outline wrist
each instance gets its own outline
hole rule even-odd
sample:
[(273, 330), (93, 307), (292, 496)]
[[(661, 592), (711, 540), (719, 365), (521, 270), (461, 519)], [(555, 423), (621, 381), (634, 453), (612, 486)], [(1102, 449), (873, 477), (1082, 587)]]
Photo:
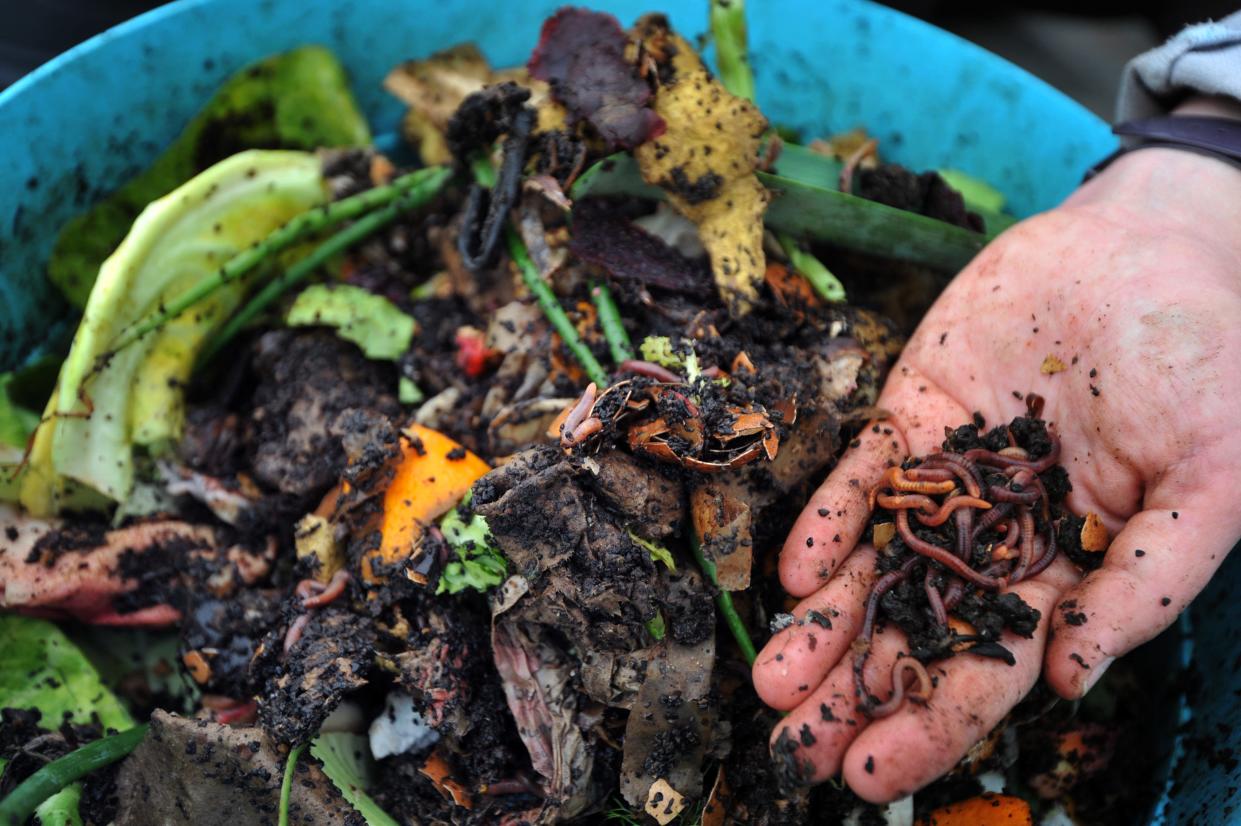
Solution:
[(1231, 98), (1217, 96), (1195, 95), (1178, 104), (1170, 113), (1174, 116), (1193, 115), (1234, 119), (1241, 120), (1241, 102)]
[[(1225, 160), (1178, 148), (1149, 146), (1137, 148), (1119, 157), (1070, 197), (1066, 206), (1104, 205), (1130, 212), (1145, 224), (1161, 224), (1214, 245), (1227, 245), (1241, 253), (1241, 234), (1235, 231), (1241, 220), (1241, 169)], [(1178, 105), (1172, 114), (1241, 119), (1241, 103), (1225, 98), (1196, 96)]]

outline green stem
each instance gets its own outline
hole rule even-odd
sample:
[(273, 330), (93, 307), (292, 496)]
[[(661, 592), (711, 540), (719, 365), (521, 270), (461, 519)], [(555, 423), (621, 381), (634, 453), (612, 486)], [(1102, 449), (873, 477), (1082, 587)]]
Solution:
[(778, 233), (777, 237), (795, 271), (803, 276), (822, 299), (829, 302), (842, 302), (846, 300), (846, 294), (844, 286), (830, 270), (812, 254), (803, 250), (795, 239), (786, 233)]
[(512, 228), (508, 227), (505, 232), (505, 240), (511, 256), (518, 266), (525, 284), (537, 300), (544, 313), (565, 344), (583, 367), (589, 379), (602, 389), (609, 384), (608, 374), (582, 340), (551, 289), (531, 259), (524, 243)]
[(755, 98), (755, 84), (747, 53), (747, 33), (744, 0), (710, 0), (710, 25), (715, 46), (720, 79), (727, 90), (734, 95), (753, 102)]
[(697, 532), (691, 529), (690, 543), (691, 551), (697, 563), (713, 586), (717, 589), (715, 601), (723, 616), (727, 625), (749, 665), (753, 665), (757, 655), (757, 651), (746, 627), (735, 607), (729, 592), (719, 588), (715, 564), (705, 558)]
[(438, 191), (452, 174), (447, 167), (429, 167), (400, 177), (390, 183), (300, 214), (270, 234), (262, 241), (236, 254), (221, 268), (169, 302), (158, 311), (122, 333), (113, 345), (113, 351), (118, 351), (160, 327), (212, 293), (221, 286), (239, 279), (272, 256), (311, 235), (388, 204), (406, 194), (420, 201), (428, 199)]
[(632, 344), (624, 327), (620, 311), (608, 287), (603, 282), (592, 282), (590, 286), (590, 295), (598, 313), (599, 322), (610, 349), (613, 361), (618, 364), (635, 358)]
[(42, 767), (19, 785), (0, 803), (0, 826), (17, 826), (24, 823), (45, 800), (92, 771), (108, 765), (127, 756), (144, 738), (149, 725), (143, 724), (120, 733), (96, 740)]
[(281, 788), (278, 815), (278, 826), (288, 826), (288, 817), (292, 783), (296, 765), (298, 761), (308, 744), (302, 744), (292, 749), (288, 755)]
[(437, 185), (434, 189), (424, 187), (408, 192), (387, 206), (365, 215), (326, 240), (309, 254), (292, 265), (282, 274), (265, 285), (222, 329), (204, 348), (199, 358), (199, 366), (205, 365), (242, 329), (294, 285), (304, 280), (332, 258), (359, 243), (391, 222), (404, 212), (425, 204), (439, 190)]
[[(534, 296), (546, 316), (564, 343), (579, 361), (591, 381), (601, 388), (606, 387), (609, 382), (607, 373), (581, 338), (551, 289), (530, 257), (525, 243), (509, 225), (505, 230), (505, 242), (511, 256), (518, 267), (524, 282)], [(487, 158), (480, 156), (474, 158), (470, 165), (475, 179), (480, 186), (489, 187), (494, 186), (496, 178), (493, 166)]]

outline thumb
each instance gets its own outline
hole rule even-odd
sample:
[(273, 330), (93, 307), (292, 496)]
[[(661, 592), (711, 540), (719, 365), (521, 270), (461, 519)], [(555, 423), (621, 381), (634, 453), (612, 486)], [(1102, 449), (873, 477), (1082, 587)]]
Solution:
[(1236, 514), (1202, 502), (1189, 502), (1185, 508), (1148, 508), (1131, 519), (1110, 545), (1102, 567), (1085, 577), (1076, 587), (1066, 592), (1054, 611), (1052, 638), (1046, 650), (1045, 676), (1054, 691), (1071, 700), (1082, 696), (1096, 683), (1114, 659), (1149, 640), (1168, 627), (1205, 586), (1239, 537)]

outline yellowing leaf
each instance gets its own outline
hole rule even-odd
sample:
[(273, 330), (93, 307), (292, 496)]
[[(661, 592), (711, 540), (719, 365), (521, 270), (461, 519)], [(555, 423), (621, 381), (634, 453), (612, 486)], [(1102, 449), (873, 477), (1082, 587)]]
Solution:
[(638, 23), (637, 31), (646, 52), (657, 62), (659, 81), (653, 107), (667, 125), (666, 133), (634, 150), (644, 180), (665, 190), (674, 207), (698, 226), (700, 238), (710, 257), (719, 292), (734, 315), (745, 315), (753, 304), (765, 270), (765, 257), (762, 246), (763, 218), (769, 198), (766, 190), (755, 175), (761, 139), (768, 124), (754, 104), (730, 94), (707, 70), (688, 42), (668, 29), (665, 18), (651, 15)]

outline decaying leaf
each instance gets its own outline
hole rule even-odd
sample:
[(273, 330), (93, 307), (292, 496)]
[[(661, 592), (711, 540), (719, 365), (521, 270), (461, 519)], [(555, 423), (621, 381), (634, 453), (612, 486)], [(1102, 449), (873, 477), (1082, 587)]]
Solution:
[(1080, 534), (1080, 541), (1083, 551), (1098, 553), (1107, 550), (1109, 539), (1107, 528), (1095, 512), (1087, 512)]
[(685, 798), (665, 780), (661, 778), (652, 785), (649, 791), (645, 807), (645, 812), (657, 821), (661, 826), (665, 826), (675, 820), (686, 807)]
[(667, 191), (670, 203), (699, 227), (700, 238), (710, 257), (717, 287), (733, 315), (744, 315), (753, 304), (766, 267), (762, 245), (763, 217), (769, 197), (766, 190), (755, 176), (760, 142), (768, 123), (754, 104), (731, 95), (709, 72), (688, 42), (670, 30), (662, 15), (649, 15), (638, 22), (635, 33), (645, 51), (656, 63), (660, 83), (655, 94), (654, 110), (668, 125), (667, 133), (638, 147), (635, 152), (643, 178)]
[(727, 591), (740, 591), (749, 588), (753, 555), (753, 542), (751, 532), (751, 510), (745, 502), (714, 486), (705, 485), (694, 489), (691, 495), (691, 510), (696, 534), (701, 537), (703, 555), (715, 565), (719, 587)]
[(567, 6), (545, 21), (538, 44), (529, 61), (531, 76), (548, 82), (556, 99), (565, 105), (573, 120), (587, 120), (610, 145), (631, 148), (663, 133), (666, 125), (647, 105), (651, 97), (650, 85), (640, 77), (635, 63), (625, 59), (627, 39), (616, 18), (608, 14)]
[(1065, 363), (1052, 354), (1048, 354), (1043, 361), (1040, 369), (1042, 374), (1051, 375), (1064, 371), (1066, 367)]
[(529, 104), (539, 112), (538, 132), (556, 128), (564, 123), (564, 109), (549, 98), (547, 84), (529, 77), (524, 68), (493, 70), (474, 44), (463, 44), (434, 54), (425, 60), (406, 61), (394, 68), (384, 80), (385, 89), (410, 107), (402, 123), (402, 133), (416, 147), (427, 165), (451, 162), (452, 158), (445, 136), (448, 123), (465, 98), (489, 85), (506, 81), (513, 81), (531, 90)]
[(622, 796), (633, 806), (646, 806), (651, 797), (651, 788), (661, 780), (686, 797), (697, 798), (702, 792), (702, 762), (710, 746), (713, 711), (707, 700), (715, 656), (714, 636), (710, 635), (698, 645), (681, 645), (668, 637), (650, 652), (645, 679), (636, 697), (626, 726), (620, 788)]
[(877, 550), (881, 551), (885, 548), (895, 535), (895, 524), (888, 522), (874, 524), (873, 531), (873, 544)]

